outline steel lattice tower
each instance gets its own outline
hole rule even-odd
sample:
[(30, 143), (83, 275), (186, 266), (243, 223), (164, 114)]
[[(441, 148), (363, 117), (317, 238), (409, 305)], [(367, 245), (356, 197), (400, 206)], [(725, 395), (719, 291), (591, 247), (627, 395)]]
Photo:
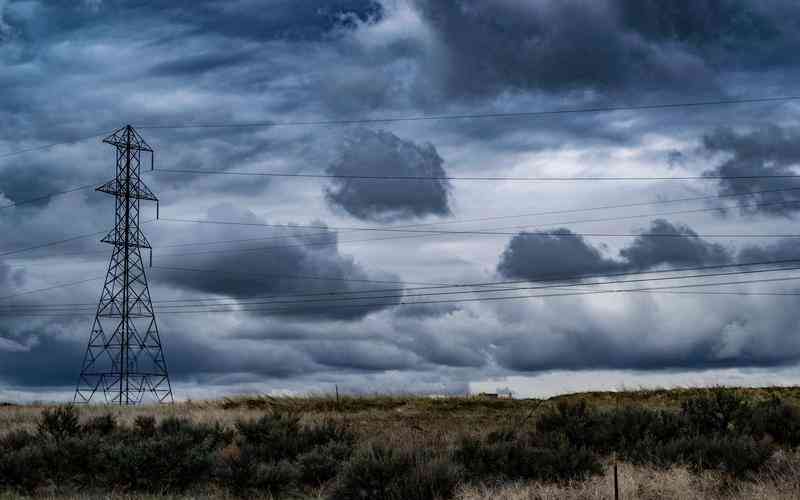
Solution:
[(102, 141), (116, 148), (116, 177), (95, 190), (116, 196), (114, 229), (101, 241), (114, 247), (90, 336), (74, 398), (74, 403), (89, 403), (98, 391), (102, 391), (107, 403), (125, 405), (138, 404), (146, 392), (152, 394), (158, 403), (173, 402), (173, 396), (150, 295), (141, 250), (152, 248), (140, 228), (140, 200), (149, 200), (158, 203), (157, 198), (141, 180), (140, 171), (143, 154), (149, 153), (152, 167), (153, 150), (130, 125), (117, 130)]

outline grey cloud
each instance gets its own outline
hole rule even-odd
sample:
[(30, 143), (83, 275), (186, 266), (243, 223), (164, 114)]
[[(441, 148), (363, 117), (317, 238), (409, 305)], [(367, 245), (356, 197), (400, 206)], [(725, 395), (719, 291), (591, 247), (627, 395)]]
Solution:
[[(0, 122), (4, 123), (0, 153), (93, 135), (127, 120), (134, 124), (306, 120), (526, 110), (688, 100), (690, 96), (788, 94), (796, 77), (798, 2), (580, 0), (530, 2), (496, 1), (415, 2), (411, 14), (395, 8), (405, 3), (361, 0), (104, 2), (90, 9), (85, 2), (0, 1)], [(356, 308), (287, 304), (283, 314), (160, 315), (167, 358), (177, 382), (196, 381), (235, 390), (246, 381), (263, 383), (256, 390), (348, 386), (354, 391), (416, 390), (434, 392), (465, 389), (468, 380), (557, 367), (705, 368), (711, 366), (771, 366), (797, 360), (795, 304), (754, 298), (716, 302), (652, 295), (610, 299), (625, 306), (603, 307), (602, 298), (535, 299), (527, 302)], [(156, 248), (154, 265), (219, 270), (217, 274), (149, 270), (155, 300), (218, 297), (232, 303), (260, 296), (364, 290), (371, 286), (338, 280), (291, 280), (274, 275), (299, 274), (344, 278), (397, 280), (397, 276), (374, 271), (388, 265), (416, 280), (492, 280), (497, 250), (475, 241), (354, 247), (352, 259), (337, 244), (337, 232), (286, 226), (274, 229), (161, 223), (144, 228)], [(624, 168), (648, 168), (656, 161), (689, 172), (697, 164), (671, 152), (721, 123), (740, 123), (752, 130), (766, 123), (792, 123), (792, 106), (775, 104), (697, 109), (687, 113), (622, 113), (550, 117), (546, 120), (467, 120), (385, 125), (420, 159), (430, 140), (452, 175), (500, 175), (566, 154), (565, 175), (577, 175), (575, 162), (600, 170), (624, 157)], [(329, 165), (343, 128), (272, 127), (255, 129), (141, 130), (157, 151), (156, 167), (317, 173)], [(555, 230), (548, 238), (520, 235), (510, 242), (500, 270), (530, 280), (543, 273), (588, 273), (726, 261), (730, 252), (696, 237), (687, 227), (663, 224), (646, 230), (679, 233), (673, 238), (639, 238), (618, 252)], [(262, 219), (229, 207), (212, 218), (274, 222), (328, 217), (318, 183), (243, 177), (157, 173), (146, 180), (162, 199), (162, 216), (191, 217), (224, 200), (268, 215)], [(29, 388), (74, 384), (92, 314), (82, 321), (0, 317), (0, 379)], [(0, 188), (11, 201), (109, 179), (112, 152), (93, 140), (2, 159)], [(88, 191), (0, 212), (0, 252), (110, 228), (113, 199)], [(472, 189), (396, 193), (362, 181), (354, 196), (342, 196), (356, 211), (377, 220), (463, 213), (464, 218), (530, 204), (533, 197), (517, 184), (496, 196)], [(13, 256), (15, 268), (0, 267), (0, 287), (12, 293), (102, 274), (110, 249), (90, 239)], [(793, 129), (765, 129), (757, 133), (710, 134), (706, 153), (720, 156), (719, 164), (763, 161), (762, 173), (794, 168)], [(20, 297), (20, 305), (95, 302), (98, 284)], [(796, 257), (793, 240), (743, 248), (736, 256), (741, 262)], [(692, 189), (630, 187), (630, 198), (687, 197)], [(586, 196), (586, 206), (603, 204), (620, 193), (601, 185)], [(166, 249), (172, 243), (262, 238), (280, 239)], [(748, 197), (754, 203), (797, 199), (788, 195)], [(772, 189), (773, 183), (749, 183), (720, 189)], [(83, 248), (100, 252), (89, 260), (69, 254)], [(391, 151), (393, 141), (373, 139), (381, 151)], [(383, 161), (368, 174), (390, 175)], [(551, 190), (535, 204), (559, 200)]]
[(419, 319), (425, 319), (445, 317), (461, 310), (460, 306), (456, 304), (419, 304), (417, 305), (405, 306), (396, 310), (395, 316), (400, 318)]
[(154, 75), (171, 77), (189, 75), (197, 76), (204, 73), (233, 66), (237, 66), (252, 60), (255, 54), (251, 52), (229, 53), (231, 52), (221, 52), (217, 53), (209, 53), (191, 56), (182, 57), (175, 60), (162, 62), (152, 67), (149, 71)]
[(38, 16), (27, 16), (23, 14), (33, 9), (15, 8), (13, 0), (8, 9), (7, 22), (21, 31), (22, 35), (31, 40), (39, 37), (45, 32), (62, 36), (80, 29), (90, 29), (99, 20), (110, 14), (114, 14), (130, 23), (160, 16), (177, 20), (179, 25), (189, 27), (199, 33), (220, 33), (231, 37), (264, 41), (278, 39), (303, 40), (320, 40), (336, 30), (351, 28), (359, 23), (377, 20), (382, 14), (381, 4), (373, 0), (333, 0), (322, 6), (314, 0), (273, 0), (267, 1), (245, 0), (232, 5), (209, 0), (192, 1), (180, 0), (167, 3), (151, 0), (142, 2), (104, 2), (93, 8), (78, 2), (37, 2), (33, 7)]
[(325, 366), (355, 370), (377, 371), (392, 370), (403, 370), (410, 369), (417, 364), (417, 359), (410, 352), (399, 349), (395, 346), (373, 341), (365, 341), (337, 341), (333, 342), (319, 341), (307, 344), (306, 348), (314, 361)]
[[(752, 324), (746, 319), (739, 319), (712, 329), (701, 328), (687, 341), (663, 342), (663, 336), (669, 333), (661, 331), (646, 320), (637, 323), (638, 329), (629, 324), (616, 326), (625, 329), (625, 334), (602, 327), (587, 325), (582, 329), (542, 332), (535, 336), (517, 336), (497, 349), (497, 359), (502, 365), (512, 370), (537, 372), (556, 369), (630, 369), (635, 370), (702, 369), (731, 367), (784, 366), (796, 363), (800, 357), (800, 345), (794, 340), (787, 342), (782, 349), (774, 349), (771, 326), (777, 325)], [(788, 327), (796, 329), (798, 321), (794, 320)]]
[[(329, 203), (360, 219), (385, 222), (429, 215), (445, 216), (450, 214), (449, 200), (450, 186), (447, 180), (411, 180), (407, 181), (334, 179), (331, 186), (325, 188), (325, 196)], [(390, 132), (359, 129), (347, 137), (337, 159), (328, 166), (326, 172), (332, 175), (349, 176), (375, 176), (446, 177), (444, 161), (431, 143), (420, 145), (401, 139)]]
[[(695, 231), (684, 225), (675, 225), (663, 219), (654, 220), (650, 227), (634, 240), (632, 244), (620, 250), (619, 254), (623, 261), (625, 269), (646, 269), (662, 265), (680, 266), (722, 264), (732, 261), (731, 252), (719, 244), (711, 243), (699, 237)], [(665, 235), (656, 237), (648, 237), (649, 234), (654, 235)]]
[(737, 177), (760, 176), (777, 176), (778, 178), (723, 179), (719, 181), (719, 193), (723, 195), (739, 195), (760, 192), (739, 198), (738, 206), (742, 214), (762, 213), (779, 216), (788, 216), (800, 210), (800, 179), (780, 176), (789, 176), (796, 175), (796, 168), (800, 162), (800, 133), (794, 128), (785, 128), (773, 125), (749, 132), (736, 132), (728, 128), (719, 129), (703, 137), (703, 149), (706, 153), (726, 156), (717, 166), (704, 173), (709, 176)]
[(660, 266), (684, 266), (718, 264), (732, 261), (732, 253), (723, 246), (703, 240), (689, 226), (673, 224), (663, 219), (655, 219), (648, 228), (629, 245), (620, 249), (618, 257), (614, 259), (605, 256), (602, 248), (596, 248), (581, 237), (564, 228), (544, 233), (520, 233), (512, 238), (501, 256), (497, 269), (504, 276), (535, 281), (548, 276), (594, 274), (643, 270)]
[(763, 245), (748, 245), (742, 248), (739, 253), (739, 262), (745, 263), (754, 262), (783, 261), (781, 260), (795, 260), (800, 259), (800, 241), (795, 238), (785, 238), (769, 244)]
[(466, 97), (495, 95), (507, 91), (543, 90), (560, 92), (585, 88), (615, 91), (630, 87), (657, 84), (664, 89), (690, 85), (701, 88), (714, 88), (714, 72), (701, 57), (672, 40), (668, 43), (650, 43), (637, 31), (622, 27), (617, 10), (617, 2), (572, 0), (565, 2), (482, 2), (467, 0), (444, 2), (422, 0), (416, 3), (441, 40), (440, 52), (426, 69), (441, 80), (443, 91)]
[[(3, 286), (4, 291), (20, 287), (24, 284), (25, 278), (25, 273), (24, 269), (16, 268), (18, 269), (13, 269), (8, 263), (1, 259), (0, 260), (0, 286)], [(0, 295), (4, 295), (2, 292)]]
[[(654, 0), (621, 0), (617, 2), (622, 24), (649, 39), (665, 42), (682, 42), (694, 47), (721, 46), (732, 50), (743, 48), (755, 49), (757, 43), (768, 43), (781, 35), (775, 19), (763, 12), (757, 4), (743, 0), (678, 0), (667, 4)], [(789, 2), (782, 2), (788, 6)]]
[[(337, 232), (328, 230), (288, 225), (270, 229), (263, 242), (235, 243), (243, 238), (240, 229), (200, 225), (192, 234), (198, 241), (218, 241), (233, 240), (232, 244), (223, 248), (206, 249), (175, 256), (180, 260), (167, 260), (163, 267), (187, 267), (209, 271), (205, 272), (182, 272), (165, 269), (161, 276), (164, 282), (183, 288), (242, 299), (294, 293), (310, 294), (354, 292), (364, 287), (356, 281), (376, 279), (400, 281), (397, 277), (384, 273), (369, 273), (353, 259), (339, 253)], [(266, 298), (257, 308), (264, 309), (263, 313), (311, 318), (354, 320), (385, 308), (398, 300), (393, 298), (368, 301), (357, 301), (357, 305), (337, 305), (335, 301), (316, 296), (295, 298)], [(220, 205), (209, 211), (208, 220), (239, 221), (258, 224), (264, 222), (251, 213), (239, 210), (230, 205)], [(315, 280), (302, 277), (323, 278)]]
[(543, 275), (574, 274), (589, 274), (609, 272), (621, 268), (621, 263), (605, 257), (602, 252), (586, 241), (583, 237), (574, 235), (569, 229), (562, 228), (544, 233), (520, 233), (511, 239), (503, 253), (497, 268), (501, 275), (516, 278), (534, 279)]

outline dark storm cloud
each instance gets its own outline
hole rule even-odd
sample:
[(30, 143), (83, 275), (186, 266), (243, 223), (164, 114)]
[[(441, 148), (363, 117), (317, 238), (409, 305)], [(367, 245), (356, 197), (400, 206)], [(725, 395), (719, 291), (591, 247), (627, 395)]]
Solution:
[(150, 72), (155, 75), (173, 77), (178, 77), (186, 75), (192, 75), (196, 76), (203, 73), (251, 62), (256, 54), (249, 52), (243, 52), (236, 54), (232, 54), (228, 52), (221, 52), (219, 53), (212, 53), (190, 56), (171, 61), (160, 63), (151, 68)]
[[(265, 377), (284, 378), (312, 372), (321, 368), (303, 351), (277, 343), (261, 341), (210, 342), (206, 339), (194, 338), (179, 331), (164, 329), (162, 324), (162, 340), (173, 382), (189, 380), (199, 377), (210, 378), (233, 374), (251, 374)], [(73, 331), (87, 334), (79, 341), (67, 337), (67, 327), (50, 323), (37, 323), (35, 329), (21, 330), (12, 335), (4, 334), (4, 325), (0, 325), (0, 380), (20, 386), (69, 386), (77, 382), (89, 332), (87, 321), (83, 320), (65, 324)]]
[[(285, 39), (298, 41), (319, 40), (338, 28), (352, 28), (356, 23), (379, 19), (382, 13), (382, 4), (373, 0), (331, 0), (322, 5), (314, 0), (270, 0), (266, 1), (246, 0), (234, 3), (220, 2), (213, 0), (180, 0), (167, 3), (152, 0), (143, 2), (117, 2), (101, 1), (96, 3), (94, 8), (87, 2), (62, 1), (32, 2), (23, 7), (24, 2), (11, 2), (6, 10), (6, 22), (28, 40), (37, 40), (45, 33), (58, 36), (82, 29), (93, 29), (98, 18), (114, 15), (129, 23), (169, 18), (184, 28), (182, 37), (193, 33), (220, 33), (226, 36), (263, 41)], [(23, 15), (32, 10), (38, 15), (32, 17)], [(172, 38), (166, 37), (162, 41), (175, 42)]]
[[(703, 369), (737, 367), (777, 367), (795, 364), (800, 358), (800, 346), (795, 339), (786, 342), (781, 350), (769, 345), (776, 340), (771, 329), (760, 325), (749, 325), (747, 320), (731, 322), (719, 330), (698, 332), (692, 339), (681, 342), (664, 342), (657, 338), (667, 333), (658, 331), (652, 336), (646, 323), (639, 324), (640, 330), (623, 335), (603, 327), (589, 326), (579, 330), (567, 330), (539, 331), (538, 335), (520, 336), (503, 343), (497, 351), (498, 363), (512, 370), (537, 372), (558, 369), (578, 370), (589, 369), (622, 369), (645, 370), (682, 369)], [(798, 324), (794, 321), (781, 326), (796, 328)], [(742, 337), (733, 339), (736, 334)]]
[[(86, 347), (69, 339), (46, 335), (45, 331), (53, 327), (37, 323), (37, 329), (29, 328), (9, 337), (5, 325), (0, 326), (0, 380), (24, 386), (66, 386), (76, 383), (82, 358)], [(4, 343), (15, 342), (19, 347), (15, 349), (4, 348)], [(74, 326), (79, 325), (85, 329), (85, 322), (74, 322)]]
[[(331, 186), (325, 189), (326, 200), (332, 205), (343, 209), (352, 216), (360, 219), (386, 222), (430, 215), (445, 216), (450, 214), (449, 200), (450, 186), (447, 180), (410, 180), (334, 179)], [(420, 145), (400, 138), (390, 132), (360, 129), (347, 136), (337, 159), (328, 166), (326, 172), (331, 175), (354, 176), (446, 177), (444, 161), (431, 143)]]
[(685, 266), (727, 263), (732, 260), (731, 254), (724, 246), (703, 240), (688, 226), (671, 223), (662, 219), (657, 219), (629, 245), (620, 249), (618, 257), (614, 259), (605, 256), (602, 248), (597, 248), (581, 237), (564, 228), (544, 233), (520, 233), (512, 238), (501, 256), (497, 269), (503, 276), (534, 281), (548, 276), (596, 274), (644, 270), (660, 266)]
[[(674, 102), (698, 96), (788, 94), (797, 78), (799, 3), (789, 0), (758, 2), (719, 0), (412, 1), (412, 14), (402, 2), (361, 0), (223, 1), (0, 1), (0, 153), (93, 135), (120, 125), (292, 121), (588, 107), (598, 103)], [(588, 300), (515, 303), (420, 304), (380, 314), (394, 298), (363, 309), (309, 303), (260, 305), (285, 309), (280, 312), (159, 316), (169, 367), (176, 380), (237, 384), (241, 381), (265, 381), (275, 388), (350, 382), (354, 390), (457, 387), (482, 377), (555, 368), (624, 367), (642, 369), (777, 365), (800, 358), (792, 332), (799, 330), (793, 307), (751, 298), (733, 303), (681, 302), (639, 296), (619, 310)], [(464, 120), (391, 125), (392, 133), (360, 131), (364, 145), (345, 166), (334, 161), (331, 171), (365, 175), (446, 175), (441, 156), (447, 157), (449, 174), (470, 169), (491, 176), (539, 162), (538, 153), (563, 153), (607, 174), (619, 158), (639, 157), (623, 168), (651, 168), (640, 155), (645, 148), (665, 148), (659, 158), (675, 169), (692, 169), (691, 157), (668, 153), (722, 123), (789, 123), (791, 107), (696, 108), (698, 113), (622, 113), (550, 117), (546, 120)], [(420, 269), (414, 252), (427, 259), (427, 246), (359, 247), (354, 259), (342, 253), (336, 231), (287, 226), (273, 229), (162, 223), (144, 228), (156, 245), (155, 266), (148, 274), (157, 300), (218, 297), (230, 303), (265, 296), (364, 290), (372, 285), (347, 279), (398, 280), (367, 265), (377, 261), (427, 282), (426, 270), (442, 280), (477, 274), (490, 281), (496, 250), (476, 247), (474, 261), (457, 255), (467, 247), (456, 241)], [(157, 152), (157, 168), (318, 173), (332, 163), (343, 128), (270, 127), (254, 129), (142, 129)], [(728, 250), (700, 239), (687, 227), (656, 220), (647, 232), (674, 233), (675, 237), (640, 237), (616, 252), (558, 229), (545, 237), (521, 234), (511, 240), (497, 268), (501, 273), (529, 280), (543, 274), (597, 273), (732, 261)], [(213, 210), (208, 218), (264, 222), (319, 219), (320, 184), (246, 177), (161, 173), (145, 177), (162, 201), (162, 216), (190, 217), (223, 200), (272, 216), (260, 217), (232, 208)], [(347, 214), (378, 221), (502, 210), (490, 204), (502, 197), (503, 207), (530, 202), (531, 196), (516, 184), (488, 197), (466, 185), (459, 198), (443, 183), (359, 182), (330, 184), (329, 201)], [(74, 384), (92, 317), (78, 322), (0, 317), (0, 379), (26, 387)], [(11, 201), (106, 180), (112, 176), (113, 153), (95, 139), (1, 160), (0, 191)], [(88, 191), (0, 212), (0, 252), (110, 228), (113, 199)], [(793, 167), (795, 132), (785, 128), (709, 134), (704, 147), (720, 170), (752, 163), (756, 172), (780, 172)], [(0, 266), (0, 287), (12, 293), (103, 273), (109, 249), (90, 238), (96, 257), (13, 262), (29, 270)], [(96, 282), (77, 291), (72, 288), (20, 297), (20, 305), (42, 305), (96, 300)], [(741, 249), (736, 258), (749, 261), (796, 257), (794, 239)], [(18, 256), (54, 256), (85, 248), (76, 242)], [(771, 189), (771, 181), (719, 187), (723, 191)], [(173, 243), (228, 241), (264, 237), (259, 241), (163, 248)], [(747, 202), (796, 200), (788, 194), (750, 197)], [(673, 196), (672, 193), (630, 190), (631, 196)], [(597, 199), (619, 195), (598, 185)], [(329, 280), (294, 280), (285, 275), (337, 278)], [(168, 271), (157, 267), (196, 268), (205, 272)], [(577, 175), (569, 160), (563, 175)], [(600, 204), (591, 192), (585, 206)]]
[(416, 357), (408, 351), (399, 349), (395, 346), (373, 341), (338, 341), (334, 342), (316, 341), (305, 346), (311, 357), (315, 362), (325, 366), (357, 370), (373, 371), (398, 370), (408, 369), (417, 364)]
[(571, 274), (593, 274), (613, 271), (622, 268), (622, 263), (604, 257), (601, 251), (590, 244), (583, 237), (574, 235), (569, 229), (563, 228), (543, 233), (520, 233), (511, 239), (503, 253), (497, 267), (499, 272), (506, 277), (532, 279), (546, 275)]
[[(14, 269), (0, 257), (0, 286), (2, 286), (4, 290), (9, 290), (23, 285), (25, 273), (24, 269), (19, 268)], [(4, 292), (0, 292), (0, 296), (6, 295)]]
[(800, 13), (800, 6), (790, 0), (770, 2), (771, 9), (745, 0), (682, 0), (666, 2), (645, 0), (581, 0), (529, 2), (460, 0), (449, 1), (417, 0), (416, 4), (441, 42), (425, 69), (440, 86), (442, 96), (449, 94), (465, 97), (487, 97), (507, 91), (518, 92), (534, 90), (557, 92), (586, 89), (615, 93), (625, 90), (629, 96), (655, 90), (674, 93), (719, 89), (719, 73), (748, 66), (761, 68), (793, 65), (787, 55), (800, 46), (793, 21)]
[[(369, 273), (352, 258), (341, 254), (338, 247), (338, 236), (336, 232), (319, 228), (323, 223), (316, 222), (313, 229), (288, 225), (270, 229), (260, 228), (264, 241), (235, 242), (242, 239), (242, 230), (228, 226), (201, 225), (191, 234), (199, 241), (233, 241), (225, 248), (205, 249), (176, 255), (160, 267), (179, 267), (206, 270), (206, 272), (186, 272), (163, 270), (161, 277), (164, 282), (183, 288), (241, 299), (249, 299), (279, 294), (291, 294), (314, 295), (310, 297), (267, 298), (257, 306), (265, 310), (261, 313), (312, 318), (356, 320), (396, 302), (397, 298), (375, 300), (345, 301), (347, 305), (336, 305), (335, 295), (360, 290), (364, 285), (358, 281), (377, 279), (400, 281), (397, 277), (383, 273)], [(265, 222), (251, 213), (239, 210), (230, 205), (221, 205), (209, 211), (207, 220), (236, 221), (259, 224)], [(329, 293), (334, 295), (327, 300), (320, 293)]]
[[(358, 23), (379, 20), (383, 12), (382, 4), (374, 0), (334, 0), (321, 3), (316, 0), (274, 0), (265, 2), (258, 0), (246, 0), (231, 4), (207, 0), (200, 2), (183, 0), (178, 2), (171, 2), (166, 8), (180, 18), (184, 23), (201, 32), (214, 32), (233, 37), (265, 41), (277, 39), (299, 41), (310, 41), (322, 39), (338, 29), (354, 28)], [(147, 2), (147, 7), (154, 13), (163, 14), (164, 3), (157, 2)]]
[[(663, 219), (657, 219), (652, 222), (649, 228), (634, 240), (632, 244), (621, 249), (619, 253), (626, 270), (642, 270), (663, 265), (670, 266), (685, 266), (723, 264), (731, 261), (731, 254), (725, 247), (719, 244), (709, 242), (699, 237), (696, 232), (687, 226), (679, 224), (675, 225)], [(647, 235), (659, 235), (651, 237)]]
[[(757, 3), (744, 0), (675, 0), (667, 3), (656, 0), (622, 0), (615, 2), (618, 6), (621, 24), (648, 39), (663, 42), (681, 42), (698, 48), (709, 47), (724, 47), (730, 50), (743, 49), (757, 50), (760, 43), (767, 43), (781, 37), (778, 24), (781, 20), (768, 15), (760, 10)], [(789, 6), (790, 2), (777, 2)]]
[(742, 248), (739, 253), (739, 262), (746, 263), (753, 262), (783, 261), (800, 259), (800, 239), (794, 238), (785, 238), (769, 244), (763, 245), (748, 245)]
[[(771, 215), (788, 216), (800, 210), (800, 179), (780, 176), (788, 176), (797, 175), (796, 167), (800, 164), (800, 134), (796, 128), (785, 128), (773, 125), (749, 132), (736, 132), (730, 129), (719, 129), (703, 137), (703, 148), (706, 153), (723, 155), (725, 158), (715, 167), (709, 170), (704, 174), (711, 176), (733, 177), (719, 181), (719, 193), (723, 195), (737, 195), (760, 192), (739, 198), (738, 206), (742, 214), (766, 213)], [(773, 176), (777, 178), (764, 178), (734, 179), (748, 176)]]
[(396, 309), (395, 316), (399, 318), (422, 319), (438, 318), (445, 317), (461, 310), (461, 306), (454, 304), (420, 304), (407, 306)]

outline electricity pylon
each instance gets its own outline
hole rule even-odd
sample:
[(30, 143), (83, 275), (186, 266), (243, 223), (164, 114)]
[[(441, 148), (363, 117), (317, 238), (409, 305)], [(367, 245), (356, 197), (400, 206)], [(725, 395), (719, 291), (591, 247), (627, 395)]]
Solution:
[(95, 190), (116, 196), (114, 229), (100, 241), (114, 246), (90, 336), (74, 398), (74, 403), (88, 403), (101, 390), (107, 403), (125, 405), (139, 404), (147, 391), (160, 403), (173, 403), (173, 396), (149, 291), (141, 249), (153, 250), (140, 228), (140, 200), (148, 200), (158, 203), (158, 199), (141, 180), (140, 171), (143, 153), (149, 153), (152, 167), (153, 150), (131, 126), (127, 124), (102, 141), (115, 147), (116, 155), (116, 177)]

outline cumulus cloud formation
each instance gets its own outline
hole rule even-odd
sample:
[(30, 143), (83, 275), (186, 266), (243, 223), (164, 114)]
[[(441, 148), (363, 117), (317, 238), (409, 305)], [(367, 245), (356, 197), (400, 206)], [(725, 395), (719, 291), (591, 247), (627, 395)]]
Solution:
[[(667, 295), (659, 293), (485, 301), (473, 291), (412, 297), (411, 287), (486, 282), (502, 275), (530, 281), (549, 275), (593, 274), (800, 258), (797, 238), (754, 240), (753, 233), (791, 234), (800, 194), (797, 178), (628, 183), (464, 182), (455, 190), (445, 181), (334, 180), (168, 172), (157, 169), (382, 176), (688, 176), (794, 175), (800, 157), (796, 105), (784, 102), (510, 118), (466, 119), (471, 115), (794, 95), (798, 70), (800, 4), (794, 0), (536, 0), (398, 0), (82, 1), (0, 0), (0, 205), (109, 180), (115, 158), (96, 134), (132, 122), (156, 150), (156, 171), (145, 180), (161, 200), (161, 216), (279, 224), (271, 227), (160, 222), (142, 226), (154, 247), (154, 267), (147, 272), (160, 313), (158, 320), (175, 386), (213, 394), (244, 390), (326, 390), (336, 383), (353, 391), (464, 391), (471, 381), (553, 369), (701, 370), (717, 366), (779, 366), (800, 360), (800, 321), (793, 297)], [(0, 314), (0, 392), (22, 386), (32, 400), (46, 386), (69, 392), (80, 365), (101, 281), (59, 287), (105, 273), (110, 249), (90, 234), (110, 229), (114, 200), (89, 189), (0, 210), (0, 252), (14, 251), (0, 267), (0, 296), (22, 293), (0, 306), (32, 308), (30, 314)], [(657, 219), (629, 240), (581, 237), (557, 212), (717, 195), (725, 219), (699, 201), (681, 201), (682, 224)], [(457, 215), (447, 228), (490, 232), (521, 211), (543, 213), (531, 226), (562, 227), (544, 234), (519, 233), (508, 241), (465, 234), (352, 239), (329, 227), (352, 226), (352, 217), (375, 224)], [(616, 209), (581, 227), (586, 233), (625, 232), (614, 215), (637, 217), (638, 209)], [(385, 122), (377, 132), (340, 125), (348, 121), (446, 114), (463, 119)], [(394, 290), (379, 300), (331, 300), (378, 288)], [(689, 228), (749, 238), (705, 239)], [(60, 317), (65, 304), (82, 303), (77, 318)], [(432, 304), (397, 305), (402, 287), (406, 301), (451, 300)], [(777, 283), (736, 287), (740, 291), (771, 291)], [(237, 312), (207, 312), (212, 301), (226, 304)], [(228, 127), (224, 124), (283, 123), (298, 126)], [(201, 313), (187, 314), (175, 306), (195, 301)], [(669, 214), (642, 208), (647, 221)], [(297, 124), (333, 121), (330, 128)], [(195, 123), (215, 127), (168, 128)]]
[(362, 176), (435, 177), (439, 180), (393, 180), (336, 178), (325, 190), (325, 196), (329, 203), (360, 219), (384, 222), (421, 217), (428, 215), (445, 216), (451, 213), (449, 203), (450, 187), (444, 167), (444, 161), (431, 143), (419, 144), (404, 140), (389, 132), (359, 129), (347, 137), (336, 160), (329, 165), (326, 173), (339, 176)]
[(708, 153), (720, 155), (724, 157), (718, 165), (706, 171), (706, 175), (728, 177), (719, 181), (719, 193), (726, 196), (733, 195), (750, 195), (739, 198), (738, 207), (743, 214), (763, 213), (771, 215), (786, 216), (796, 213), (800, 208), (800, 179), (790, 177), (798, 174), (797, 168), (800, 163), (800, 135), (797, 128), (787, 128), (774, 125), (748, 132), (737, 132), (725, 127), (703, 136), (703, 149)]
[(441, 80), (446, 91), (462, 96), (484, 96), (509, 91), (543, 90), (560, 91), (583, 88), (613, 91), (656, 84), (663, 89), (715, 87), (717, 67), (744, 60), (753, 65), (761, 46), (782, 47), (787, 44), (797, 45), (798, 39), (785, 20), (766, 13), (750, 2), (736, 0), (663, 2), (634, 0), (511, 2), (452, 1), (418, 0), (417, 5), (438, 36), (440, 43), (428, 69)]
[(0, 3), (0, 44), (6, 39), (11, 37), (11, 30), (10, 26), (6, 23), (4, 19), (5, 11), (7, 0), (2, 0)]
[(534, 281), (548, 276), (596, 274), (644, 270), (660, 266), (681, 266), (708, 265), (726, 263), (732, 260), (731, 252), (722, 245), (709, 242), (701, 238), (688, 226), (677, 224), (658, 218), (629, 245), (622, 248), (616, 258), (606, 257), (602, 248), (595, 247), (581, 236), (563, 228), (543, 233), (521, 233), (511, 238), (500, 259), (497, 269), (503, 276)]
[[(263, 301), (250, 301), (254, 314), (349, 320), (359, 319), (393, 304), (397, 299), (370, 300), (337, 302), (337, 296), (347, 297), (364, 288), (364, 283), (373, 280), (395, 280), (400, 288), (399, 278), (388, 273), (373, 273), (366, 270), (352, 258), (340, 253), (337, 233), (324, 228), (324, 224), (319, 222), (307, 229), (300, 225), (283, 225), (269, 229), (267, 237), (242, 239), (241, 232), (224, 225), (203, 224), (188, 237), (200, 241), (232, 241), (232, 245), (227, 246), (223, 249), (207, 249), (185, 252), (164, 260), (163, 279), (174, 286), (237, 299), (252, 299), (262, 297)], [(207, 221), (233, 221), (255, 224), (267, 223), (250, 212), (228, 205), (220, 205), (208, 211)], [(280, 294), (298, 296), (280, 298)], [(200, 270), (195, 273), (184, 269)]]

